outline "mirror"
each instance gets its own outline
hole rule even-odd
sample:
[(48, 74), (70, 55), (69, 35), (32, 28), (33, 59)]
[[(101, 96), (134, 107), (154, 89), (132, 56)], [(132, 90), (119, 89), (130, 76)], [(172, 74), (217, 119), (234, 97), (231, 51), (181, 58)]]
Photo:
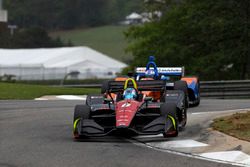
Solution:
[(112, 101), (113, 100), (109, 98), (105, 98), (104, 101), (106, 103), (111, 103)]
[(146, 97), (145, 96), (144, 101), (149, 102), (147, 101), (152, 101), (153, 98), (151, 97)]

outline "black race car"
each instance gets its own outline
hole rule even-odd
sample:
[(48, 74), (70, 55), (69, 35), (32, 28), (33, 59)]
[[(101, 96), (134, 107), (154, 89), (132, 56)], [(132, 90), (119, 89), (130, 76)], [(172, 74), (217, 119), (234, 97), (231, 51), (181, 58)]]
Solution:
[(166, 90), (166, 81), (160, 80), (136, 81), (129, 77), (126, 81), (110, 81), (105, 87), (105, 93), (98, 95), (88, 95), (87, 97), (86, 104), (82, 105), (76, 105), (75, 107), (73, 125), (73, 134), (75, 139), (78, 139), (82, 137), (92, 137), (103, 136), (111, 134), (134, 135), (150, 135), (163, 134), (164, 137), (171, 137), (178, 136), (179, 128), (183, 128), (186, 124), (187, 118), (187, 105), (185, 91), (179, 90), (180, 85), (184, 87), (181, 89), (187, 89), (186, 82), (177, 81), (176, 85), (179, 85), (178, 90)]

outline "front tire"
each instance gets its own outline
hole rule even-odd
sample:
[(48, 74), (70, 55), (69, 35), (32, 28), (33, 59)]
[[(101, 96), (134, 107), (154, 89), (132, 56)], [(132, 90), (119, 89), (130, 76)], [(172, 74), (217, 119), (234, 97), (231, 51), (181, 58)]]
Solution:
[(160, 110), (161, 115), (172, 121), (173, 127), (173, 131), (169, 132), (164, 132), (163, 135), (165, 137), (174, 137), (178, 136), (179, 130), (179, 125), (177, 113), (177, 108), (175, 103), (165, 103), (161, 105)]
[(79, 124), (81, 120), (88, 119), (90, 118), (90, 110), (89, 106), (85, 105), (76, 105), (74, 111), (73, 126), (73, 134), (75, 139), (79, 139), (80, 138), (79, 129)]

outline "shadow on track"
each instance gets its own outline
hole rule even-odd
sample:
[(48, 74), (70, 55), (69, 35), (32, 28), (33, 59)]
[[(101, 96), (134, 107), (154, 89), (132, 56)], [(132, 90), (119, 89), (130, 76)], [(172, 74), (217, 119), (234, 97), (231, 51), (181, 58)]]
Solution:
[(127, 141), (123, 138), (122, 137), (110, 136), (105, 136), (107, 137), (89, 138), (73, 139), (74, 138), (70, 139), (74, 142), (90, 142), (95, 143), (93, 142), (102, 143), (129, 143), (129, 141)]

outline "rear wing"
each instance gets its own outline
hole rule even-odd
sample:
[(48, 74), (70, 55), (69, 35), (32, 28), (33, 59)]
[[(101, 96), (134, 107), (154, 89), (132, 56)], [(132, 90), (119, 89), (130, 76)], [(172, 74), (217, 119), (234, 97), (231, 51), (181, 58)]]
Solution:
[(166, 88), (166, 81), (162, 80), (140, 80), (142, 81), (137, 81), (138, 86), (138, 90), (141, 91), (164, 91)]
[[(157, 67), (155, 68), (153, 67), (148, 68), (153, 71), (155, 72), (153, 73), (158, 73), (158, 75), (173, 76), (184, 76), (184, 67)], [(146, 67), (138, 67), (135, 69), (136, 75), (137, 76), (145, 76), (146, 74)]]
[[(141, 80), (136, 82), (136, 86), (138, 91), (164, 91), (166, 87), (166, 81), (160, 80)], [(125, 83), (126, 85), (127, 84), (126, 88), (127, 87), (135, 88), (135, 87), (134, 83), (129, 81), (126, 83), (126, 81), (109, 81), (109, 88), (108, 92), (111, 93), (120, 92), (124, 91)]]

